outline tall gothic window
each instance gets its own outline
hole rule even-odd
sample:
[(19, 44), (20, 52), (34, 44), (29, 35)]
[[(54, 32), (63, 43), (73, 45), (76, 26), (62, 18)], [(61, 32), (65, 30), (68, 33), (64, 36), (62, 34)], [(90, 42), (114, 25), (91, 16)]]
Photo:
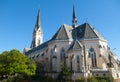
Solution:
[(53, 49), (55, 53), (57, 50), (57, 46), (55, 45)]
[(65, 49), (63, 47), (61, 50), (61, 55), (60, 53), (61, 59), (61, 63), (64, 64), (65, 64)]
[(97, 65), (96, 58), (96, 54), (94, 50), (94, 48), (90, 48), (90, 51), (89, 49), (90, 56), (92, 60), (92, 67), (96, 67)]
[(80, 71), (80, 58), (81, 57), (77, 56), (77, 70)]
[(72, 61), (74, 54), (71, 56), (70, 57), (70, 66), (71, 72), (73, 70), (72, 67)]
[(40, 44), (40, 40), (38, 40), (38, 44)]
[(52, 56), (53, 58), (53, 50), (51, 50), (50, 61), (50, 69), (52, 72), (53, 66), (52, 67), (53, 63), (52, 65), (53, 61), (52, 63), (53, 59)]

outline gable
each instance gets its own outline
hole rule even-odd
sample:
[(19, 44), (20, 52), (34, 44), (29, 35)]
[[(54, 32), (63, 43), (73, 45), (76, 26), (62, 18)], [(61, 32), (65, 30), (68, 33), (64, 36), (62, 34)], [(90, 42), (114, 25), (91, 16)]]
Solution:
[(73, 47), (75, 49), (81, 49), (82, 47), (82, 45), (78, 42), (80, 41), (75, 41), (75, 43)]
[(68, 39), (68, 36), (66, 31), (64, 25), (63, 25), (58, 33), (57, 37), (56, 38), (56, 39), (60, 39), (65, 40), (63, 39)]
[(82, 44), (77, 40), (70, 46), (70, 51), (71, 49), (76, 50), (80, 50), (82, 48)]
[(99, 33), (93, 28), (92, 27), (90, 24), (86, 23), (85, 23), (81, 25), (76, 28), (77, 30), (77, 37), (78, 39), (85, 38), (85, 39), (88, 38), (86, 39), (93, 38), (98, 38), (102, 40), (106, 41), (103, 36)]
[(77, 27), (77, 37), (80, 38), (98, 38), (98, 37), (91, 27), (88, 23), (85, 23)]
[(72, 30), (71, 26), (65, 25), (65, 24), (60, 27), (60, 28), (52, 38), (51, 40), (58, 39), (59, 40), (63, 40), (72, 38)]
[(93, 30), (89, 24), (86, 24), (84, 36), (86, 38), (97, 38), (97, 36), (95, 32)]

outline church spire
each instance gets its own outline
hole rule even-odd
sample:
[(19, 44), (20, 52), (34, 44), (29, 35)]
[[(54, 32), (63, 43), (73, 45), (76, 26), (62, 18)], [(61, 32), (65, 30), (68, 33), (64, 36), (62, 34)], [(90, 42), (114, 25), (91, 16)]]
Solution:
[(77, 21), (75, 9), (74, 4), (73, 7), (73, 14), (72, 21), (72, 25), (75, 29), (77, 26)]
[(37, 17), (36, 26), (40, 26), (40, 9), (38, 9), (38, 13)]
[(43, 34), (41, 25), (40, 20), (40, 10), (39, 8), (37, 18), (35, 26), (33, 33), (33, 39), (31, 44), (31, 48), (37, 47), (39, 45), (43, 43)]
[(38, 9), (38, 13), (36, 22), (35, 29), (36, 30), (38, 30), (40, 27), (41, 31), (42, 31), (40, 19), (40, 9)]

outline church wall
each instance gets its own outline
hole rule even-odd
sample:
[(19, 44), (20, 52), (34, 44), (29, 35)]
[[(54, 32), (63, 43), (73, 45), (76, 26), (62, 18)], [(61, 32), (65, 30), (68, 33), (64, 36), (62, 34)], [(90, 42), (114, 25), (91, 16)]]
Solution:
[(90, 58), (89, 56), (89, 52), (90, 48), (93, 48), (96, 54), (97, 67), (102, 68), (101, 63), (101, 61), (99, 61), (100, 57), (98, 56), (100, 55), (99, 42), (98, 41), (100, 40), (85, 40), (81, 41), (82, 43), (85, 47), (86, 59), (86, 64), (87, 62), (86, 66), (87, 64), (87, 69), (91, 68), (92, 66), (91, 56)]
[(99, 72), (94, 72), (93, 71), (92, 76), (97, 77), (103, 77), (110, 76), (110, 73), (108, 72), (103, 72), (99, 71), (101, 72), (97, 71)]
[(100, 54), (100, 59), (99, 60), (101, 64), (100, 63), (101, 66), (99, 67), (106, 68), (107, 68), (107, 64), (109, 63), (108, 56), (108, 46), (106, 41), (99, 40), (99, 44)]
[[(48, 45), (49, 49), (49, 51), (53, 51), (55, 54), (56, 58), (54, 58), (53, 63), (54, 65), (53, 66), (55, 71), (60, 72), (61, 68), (60, 65), (61, 67), (61, 61), (59, 60), (61, 60), (60, 56), (61, 52), (61, 49), (64, 48), (65, 50), (65, 54), (67, 57), (67, 51), (70, 46), (71, 42), (67, 41), (54, 41), (54, 42)], [(51, 52), (48, 53), (51, 54)], [(56, 49), (55, 47), (56, 45)], [(55, 48), (55, 49), (54, 50), (54, 48)]]
[[(83, 56), (82, 49), (80, 50), (72, 50), (68, 52), (68, 60), (67, 64), (70, 69), (71, 69), (71, 60), (72, 62), (72, 70), (76, 72), (82, 72), (83, 70), (83, 62), (84, 64), (83, 60)], [(79, 57), (79, 62), (77, 58), (77, 57)], [(71, 57), (72, 57), (72, 58), (71, 59)]]
[[(26, 50), (26, 55), (30, 58), (42, 64), (46, 73), (46, 75), (51, 76), (56, 79), (58, 75), (61, 70), (61, 65), (63, 65), (67, 64), (67, 65), (74, 73), (72, 74), (72, 78), (73, 80), (78, 79), (78, 78), (83, 76), (84, 77), (91, 75), (96, 76), (100, 76), (102, 77), (112, 75), (115, 79), (120, 78), (120, 74), (118, 62), (114, 55), (108, 48), (107, 42), (92, 26), (87, 23), (85, 23), (79, 26), (77, 26), (77, 20), (76, 18), (74, 8), (73, 11), (73, 15), (72, 26), (66, 25), (65, 24), (61, 26), (57, 33), (54, 35), (52, 39), (44, 43), (43, 42), (43, 35), (42, 28), (40, 22), (40, 12), (38, 9), (38, 14), (36, 23), (35, 28), (33, 32), (33, 38), (30, 49), (32, 50)], [(79, 38), (80, 42), (78, 42), (77, 47), (73, 45), (77, 38), (77, 41)], [(107, 70), (105, 69), (110, 70), (105, 73), (105, 71), (100, 71), (103, 70)], [(113, 68), (111, 64), (111, 63), (113, 63)], [(96, 71), (91, 71), (94, 70)], [(72, 50), (71, 48), (72, 46)], [(76, 29), (77, 28), (79, 29)], [(109, 74), (110, 73), (112, 74)]]

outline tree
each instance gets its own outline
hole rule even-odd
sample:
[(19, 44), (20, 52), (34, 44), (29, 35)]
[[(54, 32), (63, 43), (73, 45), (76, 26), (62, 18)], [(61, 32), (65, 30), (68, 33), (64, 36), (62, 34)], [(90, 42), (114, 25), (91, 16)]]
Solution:
[(57, 79), (59, 80), (63, 80), (70, 79), (70, 77), (72, 74), (72, 72), (71, 72), (66, 64), (62, 65), (61, 66), (61, 70), (60, 74), (59, 74)]
[(61, 74), (65, 76), (67, 76), (71, 75), (71, 71), (69, 69), (66, 64), (64, 65), (62, 65), (61, 68)]
[(19, 51), (15, 49), (14, 49), (10, 51), (5, 51), (1, 54), (0, 55), (0, 76), (3, 77), (7, 76), (5, 77), (17, 75), (20, 74), (31, 75), (29, 76), (34, 75), (35, 75), (36, 69), (36, 63), (32, 60), (30, 59)]

